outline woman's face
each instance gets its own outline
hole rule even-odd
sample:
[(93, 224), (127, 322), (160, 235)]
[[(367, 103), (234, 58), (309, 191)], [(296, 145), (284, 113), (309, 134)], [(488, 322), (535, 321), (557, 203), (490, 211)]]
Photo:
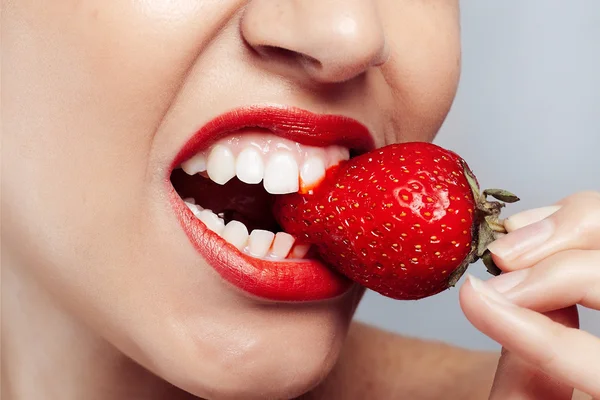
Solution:
[[(48, 2), (22, 0), (5, 3), (3, 23), (4, 144), (3, 215), (4, 246), (21, 278), (32, 277), (65, 309), (134, 360), (175, 385), (202, 397), (293, 397), (316, 385), (334, 364), (362, 290), (355, 287), (340, 291), (341, 281), (308, 262), (305, 269), (325, 284), (311, 282), (301, 261), (254, 262), (207, 231), (174, 193), (170, 171), (198, 152), (205, 152), (219, 136), (222, 152), (208, 160), (211, 180), (227, 179), (234, 165), (223, 161), (247, 148), (255, 148), (243, 165), (249, 181), (289, 169), (289, 153), (275, 170), (260, 172), (258, 156), (266, 165), (277, 150), (292, 150), (300, 171), (311, 153), (318, 159), (306, 174), (318, 174), (320, 162), (329, 163), (338, 146), (351, 146), (342, 130), (355, 128), (337, 122), (329, 132), (324, 114), (342, 115), (363, 123), (369, 133), (356, 129), (359, 140), (380, 146), (399, 141), (431, 140), (445, 118), (454, 96), (459, 73), (459, 28), (457, 0), (247, 0), (55, 0)], [(176, 191), (191, 191), (200, 205), (225, 208), (251, 227), (260, 227), (239, 191), (259, 196), (235, 178), (224, 188), (204, 178), (193, 179), (176, 169), (184, 184)], [(283, 120), (291, 119), (317, 136), (315, 143), (282, 124), (265, 129), (278, 116), (272, 107), (248, 113), (248, 108), (268, 105), (283, 109)], [(256, 236), (251, 247), (243, 232), (231, 228), (229, 241), (242, 241), (260, 256), (269, 238)], [(205, 125), (233, 109), (239, 114), (225, 118), (228, 129)], [(277, 187), (285, 178), (270, 178), (271, 192), (295, 190)]]

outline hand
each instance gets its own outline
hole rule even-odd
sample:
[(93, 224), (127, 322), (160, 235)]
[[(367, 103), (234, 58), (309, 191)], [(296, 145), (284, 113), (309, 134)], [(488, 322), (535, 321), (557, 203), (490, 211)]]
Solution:
[(464, 313), (474, 326), (503, 346), (503, 351), (496, 375), (490, 399), (507, 400), (513, 399), (526, 400), (532, 399), (555, 400), (571, 399), (573, 387), (600, 399), (600, 338), (578, 329), (577, 304), (600, 311), (600, 193), (586, 192), (571, 196), (554, 206), (524, 212), (507, 219), (505, 225), (509, 233), (488, 246), (496, 263), (505, 273), (484, 282), (471, 276), (461, 289), (460, 300)]

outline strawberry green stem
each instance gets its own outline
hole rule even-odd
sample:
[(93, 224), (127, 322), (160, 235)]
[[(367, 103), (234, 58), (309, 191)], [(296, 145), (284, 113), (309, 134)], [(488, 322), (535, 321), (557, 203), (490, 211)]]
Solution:
[[(507, 233), (505, 228), (499, 217), (502, 208), (505, 207), (505, 203), (513, 203), (520, 200), (517, 196), (503, 189), (486, 189), (482, 193), (474, 175), (465, 162), (463, 160), (463, 168), (465, 176), (469, 184), (476, 205), (473, 236), (471, 250), (468, 255), (454, 272), (450, 275), (449, 282), (449, 286), (455, 286), (470, 265), (481, 258), (489, 273), (493, 275), (498, 275), (502, 272), (495, 264), (489, 250), (487, 249), (488, 245), (498, 238)], [(488, 195), (500, 201), (488, 201)]]

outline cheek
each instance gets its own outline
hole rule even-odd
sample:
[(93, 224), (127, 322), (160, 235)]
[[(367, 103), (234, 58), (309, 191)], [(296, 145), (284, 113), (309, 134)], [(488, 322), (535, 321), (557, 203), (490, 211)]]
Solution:
[[(184, 0), (167, 1), (53, 1), (49, 8), (38, 1), (24, 0), (7, 4), (3, 21), (3, 94), (11, 100), (3, 104), (3, 178), (2, 183), (3, 231), (11, 233), (6, 245), (18, 257), (17, 261), (32, 270), (60, 300), (80, 316), (88, 319), (103, 329), (124, 330), (131, 317), (150, 320), (163, 315), (147, 301), (149, 287), (155, 290), (169, 273), (159, 268), (172, 260), (159, 246), (165, 246), (161, 230), (145, 220), (156, 217), (157, 212), (148, 203), (156, 202), (156, 180), (151, 178), (158, 168), (153, 146), (154, 133), (198, 55), (217, 29), (226, 7), (200, 13), (200, 2)], [(195, 6), (180, 13), (184, 4)], [(152, 278), (152, 268), (159, 272)]]
[(218, 30), (219, 13), (213, 13), (215, 20), (202, 16), (204, 24), (198, 24), (200, 3), (187, 0), (148, 2), (115, 1), (54, 1), (51, 7), (41, 6), (38, 1), (9, 2), (4, 12), (8, 15), (3, 31), (6, 40), (3, 55), (3, 77), (5, 94), (12, 100), (3, 105), (6, 156), (4, 160), (6, 170), (3, 203), (8, 208), (11, 232), (32, 249), (38, 248), (40, 257), (51, 257), (77, 249), (89, 260), (100, 246), (107, 237), (124, 234), (131, 229), (133, 215), (142, 202), (148, 174), (155, 166), (151, 157), (154, 132), (172, 101), (195, 57), (211, 36), (211, 30)]
[(382, 69), (386, 81), (393, 93), (395, 109), (391, 110), (395, 131), (400, 133), (401, 137), (389, 138), (390, 141), (432, 140), (446, 117), (456, 93), (460, 71), (460, 32), (458, 3), (454, 0), (435, 0), (424, 2), (398, 2), (389, 5), (390, 11), (385, 14), (385, 26), (389, 33), (391, 52), (390, 60)]

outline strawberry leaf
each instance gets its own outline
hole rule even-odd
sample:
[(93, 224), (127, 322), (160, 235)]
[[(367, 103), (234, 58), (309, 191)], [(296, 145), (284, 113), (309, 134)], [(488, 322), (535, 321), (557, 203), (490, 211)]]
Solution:
[(520, 200), (516, 195), (506, 190), (502, 189), (487, 189), (483, 191), (484, 196), (491, 196), (496, 199), (508, 203), (514, 203)]
[(489, 273), (495, 276), (499, 276), (502, 272), (496, 265), (494, 261), (493, 260), (491, 252), (488, 250), (486, 250), (481, 258)]

